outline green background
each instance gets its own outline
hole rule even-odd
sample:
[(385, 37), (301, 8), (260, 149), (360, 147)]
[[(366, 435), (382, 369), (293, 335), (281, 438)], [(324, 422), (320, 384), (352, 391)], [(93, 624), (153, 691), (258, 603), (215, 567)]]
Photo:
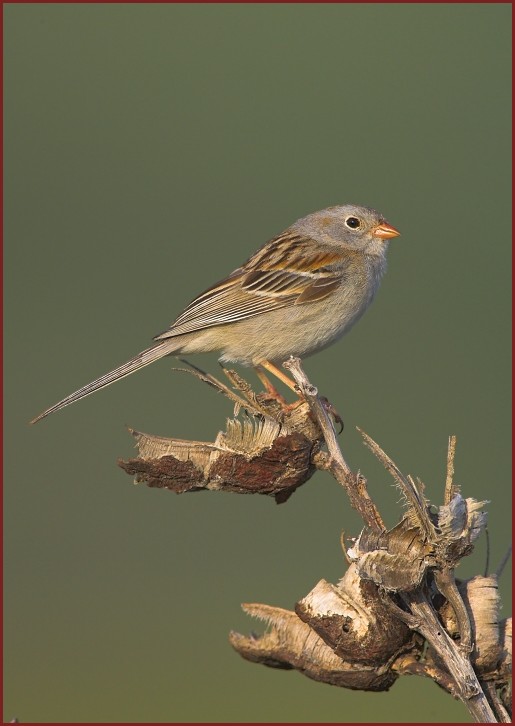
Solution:
[[(343, 341), (306, 362), (307, 372), (343, 415), (347, 427), (340, 440), (348, 462), (368, 477), (371, 491), (390, 525), (400, 515), (399, 495), (354, 428), (359, 424), (408, 472), (422, 477), (432, 502), (441, 503), (448, 434), (457, 434), (456, 476), (466, 496), (490, 499), (491, 568), (497, 565), (510, 539), (509, 391), (510, 199), (509, 4), (5, 5), (5, 537), (6, 673), (4, 718), (36, 722), (126, 721), (131, 722), (217, 721), (464, 722), (467, 711), (429, 681), (407, 676), (383, 695), (347, 691), (242, 661), (227, 643), (228, 631), (263, 630), (240, 611), (240, 602), (260, 602), (290, 608), (323, 577), (335, 583), (346, 569), (339, 544), (340, 530), (355, 536), (361, 528), (342, 491), (328, 475), (318, 474), (281, 507), (267, 498), (208, 493), (182, 496), (134, 485), (115, 462), (134, 453), (125, 425), (156, 434), (212, 441), (232, 409), (226, 401), (192, 378), (171, 371), (173, 358), (160, 362), (31, 428), (26, 422), (44, 408), (147, 346), (197, 293), (239, 265), (261, 244), (310, 211), (347, 201), (377, 207), (403, 234), (390, 245), (389, 270), (372, 310)], [(465, 576), (483, 572), (486, 553), (484, 537), (458, 574)], [(192, 359), (217, 374), (216, 355)], [(507, 574), (502, 581), (505, 615), (509, 613)]]

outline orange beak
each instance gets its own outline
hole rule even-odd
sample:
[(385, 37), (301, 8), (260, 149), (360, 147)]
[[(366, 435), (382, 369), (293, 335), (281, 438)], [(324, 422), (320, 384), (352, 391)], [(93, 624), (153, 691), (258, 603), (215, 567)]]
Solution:
[(395, 228), (389, 224), (385, 222), (381, 223), (383, 224), (378, 225), (372, 230), (372, 234), (376, 237), (378, 237), (381, 239), (388, 239), (399, 236), (400, 232)]

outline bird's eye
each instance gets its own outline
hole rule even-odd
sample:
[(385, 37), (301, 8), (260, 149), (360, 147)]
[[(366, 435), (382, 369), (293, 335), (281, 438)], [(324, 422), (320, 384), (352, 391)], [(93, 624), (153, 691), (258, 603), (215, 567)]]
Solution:
[(349, 216), (345, 221), (345, 223), (348, 227), (352, 229), (356, 229), (360, 227), (360, 220), (357, 218), (353, 216)]

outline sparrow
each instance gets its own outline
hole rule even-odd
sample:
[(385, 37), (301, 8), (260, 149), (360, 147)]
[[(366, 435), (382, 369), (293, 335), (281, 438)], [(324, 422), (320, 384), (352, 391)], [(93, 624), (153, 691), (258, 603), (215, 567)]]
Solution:
[(168, 355), (221, 351), (220, 362), (253, 366), (269, 391), (273, 389), (264, 372), (270, 372), (294, 390), (294, 382), (277, 366), (291, 356), (304, 358), (327, 347), (343, 336), (364, 313), (374, 299), (386, 267), (386, 256), (389, 240), (401, 234), (380, 213), (370, 208), (344, 203), (314, 212), (296, 221), (283, 232), (263, 245), (240, 267), (195, 298), (166, 330), (155, 337), (155, 343), (120, 366), (84, 386), (39, 414), (30, 423), (35, 423), (45, 417)]

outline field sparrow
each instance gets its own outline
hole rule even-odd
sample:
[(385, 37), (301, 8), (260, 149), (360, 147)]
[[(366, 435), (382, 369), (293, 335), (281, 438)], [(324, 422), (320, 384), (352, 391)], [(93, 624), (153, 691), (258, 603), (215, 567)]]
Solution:
[(220, 361), (254, 366), (263, 379), (265, 368), (293, 388), (293, 383), (277, 366), (292, 355), (303, 358), (326, 347), (340, 338), (363, 314), (374, 298), (385, 270), (388, 240), (400, 234), (377, 212), (367, 207), (346, 204), (317, 211), (298, 220), (278, 236), (267, 242), (239, 268), (194, 299), (168, 329), (155, 338), (156, 343), (120, 366), (81, 388), (38, 415), (31, 424), (167, 355), (221, 351)]

